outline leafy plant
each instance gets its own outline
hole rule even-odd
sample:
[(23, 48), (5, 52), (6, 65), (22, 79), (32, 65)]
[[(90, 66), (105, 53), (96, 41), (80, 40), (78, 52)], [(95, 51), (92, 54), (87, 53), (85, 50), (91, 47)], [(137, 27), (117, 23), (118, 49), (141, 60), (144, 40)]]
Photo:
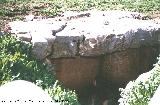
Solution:
[(60, 102), (64, 105), (80, 105), (78, 101), (77, 100), (79, 99), (76, 98), (77, 96), (74, 91), (69, 91), (65, 89), (62, 88), (58, 83), (58, 82), (57, 80), (53, 86), (46, 89), (47, 92), (52, 96), (55, 101)]
[(96, 0), (98, 1), (94, 0), (2, 0), (1, 3), (3, 5), (0, 5), (3, 9), (3, 15), (12, 14), (17, 14), (13, 12), (17, 12), (23, 14), (29, 13), (26, 11), (30, 11), (37, 12), (36, 14), (38, 14), (50, 16), (54, 16), (62, 12), (69, 10), (74, 10), (78, 11), (87, 10), (92, 8), (96, 8), (102, 10), (116, 9), (127, 10), (142, 12), (147, 12), (160, 10), (160, 1), (158, 0)]
[[(38, 86), (39, 86), (43, 89), (48, 92), (51, 97), (55, 100), (63, 104), (64, 105), (63, 103), (65, 103), (65, 105), (78, 105), (77, 96), (76, 95), (74, 91), (71, 91), (62, 87), (61, 85), (57, 83), (56, 79), (54, 77), (53, 73), (49, 72), (50, 71), (46, 69), (47, 67), (47, 65), (40, 61), (34, 58), (31, 53), (32, 47), (32, 45), (28, 43), (28, 44), (21, 41), (14, 37), (10, 35), (2, 35), (4, 36), (0, 36), (0, 50), (1, 48), (0, 55), (0, 85), (2, 85), (6, 83), (7, 82), (15, 80), (26, 80), (34, 83)], [(62, 100), (67, 100), (67, 102), (66, 102)], [(77, 103), (77, 104), (73, 104), (73, 103)]]
[(158, 61), (154, 66), (154, 68), (150, 71), (141, 75), (134, 81), (129, 82), (126, 87), (125, 89), (120, 89), (121, 93), (121, 98), (119, 99), (120, 105), (148, 105), (148, 103), (156, 90), (160, 84), (160, 58), (159, 56)]

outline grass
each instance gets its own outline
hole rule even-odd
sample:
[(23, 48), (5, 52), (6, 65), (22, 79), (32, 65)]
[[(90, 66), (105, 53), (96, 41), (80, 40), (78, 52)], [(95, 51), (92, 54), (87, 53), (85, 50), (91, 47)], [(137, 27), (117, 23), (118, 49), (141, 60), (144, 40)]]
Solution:
[(23, 13), (28, 12), (26, 11), (36, 10), (36, 12), (40, 12), (40, 13), (44, 14), (48, 13), (50, 15), (54, 15), (55, 12), (55, 16), (58, 12), (63, 12), (67, 10), (79, 10), (77, 11), (87, 10), (92, 8), (96, 8), (101, 10), (116, 9), (125, 9), (133, 11), (144, 12), (159, 10), (160, 10), (160, 1), (158, 0), (1, 0), (0, 3), (1, 3), (1, 7), (6, 9), (6, 11), (3, 8), (2, 12), (4, 10), (4, 14), (10, 11), (10, 12), (19, 11)]
[(57, 15), (69, 10), (74, 11), (82, 11), (95, 8), (101, 10), (116, 10), (114, 9), (125, 10), (136, 11), (146, 13), (160, 10), (160, 1), (158, 0), (0, 0), (0, 26), (3, 30), (4, 24), (8, 21), (12, 21), (17, 19), (19, 20), (23, 19), (23, 17), (31, 12), (35, 15), (50, 16), (57, 16)]
[(17, 20), (22, 20), (24, 16), (25, 15), (29, 14), (31, 11), (34, 15), (51, 16), (56, 16), (66, 11), (70, 11), (68, 10), (75, 11), (82, 11), (91, 9), (95, 8), (101, 10), (124, 10), (136, 11), (146, 13), (148, 13), (160, 10), (160, 1), (158, 0), (0, 0), (0, 28), (3, 29), (5, 24), (9, 21)]

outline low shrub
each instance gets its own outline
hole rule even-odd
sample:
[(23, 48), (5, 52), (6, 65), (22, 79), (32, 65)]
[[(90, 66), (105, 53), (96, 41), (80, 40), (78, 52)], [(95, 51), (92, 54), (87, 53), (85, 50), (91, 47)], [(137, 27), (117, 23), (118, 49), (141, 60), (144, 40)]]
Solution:
[(154, 94), (154, 93), (160, 84), (160, 58), (159, 56), (158, 61), (155, 65), (154, 63), (154, 68), (150, 71), (146, 73), (142, 74), (134, 81), (129, 82), (126, 87), (125, 89), (120, 89), (121, 93), (121, 98), (119, 100), (120, 104), (118, 105), (148, 105), (148, 103)]
[(48, 92), (51, 97), (55, 100), (63, 104), (64, 105), (78, 105), (77, 97), (74, 91), (71, 91), (67, 89), (64, 89), (61, 85), (57, 83), (57, 81), (54, 77), (53, 73), (49, 72), (46, 68), (47, 68), (47, 65), (33, 57), (31, 53), (32, 47), (32, 45), (28, 43), (28, 44), (23, 42), (20, 40), (19, 40), (13, 36), (9, 35), (2, 35), (4, 36), (0, 36), (0, 50), (1, 48), (0, 55), (0, 85), (2, 85), (6, 83), (7, 82), (15, 80), (26, 80), (36, 84), (36, 85), (41, 87), (43, 89)]

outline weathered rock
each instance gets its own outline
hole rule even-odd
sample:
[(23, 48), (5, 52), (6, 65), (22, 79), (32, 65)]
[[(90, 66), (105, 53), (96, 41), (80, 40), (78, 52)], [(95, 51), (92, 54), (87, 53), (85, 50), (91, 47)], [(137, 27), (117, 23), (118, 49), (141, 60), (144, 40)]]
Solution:
[(16, 21), (9, 23), (9, 27), (11, 27), (11, 28), (10, 32), (14, 34), (20, 38), (25, 41), (32, 42), (34, 46), (33, 53), (38, 59), (42, 59), (41, 60), (46, 58), (48, 54), (50, 54), (52, 51), (52, 46), (55, 39), (54, 33), (55, 31), (59, 31), (62, 27), (62, 30), (66, 25), (66, 23), (62, 22), (56, 22), (52, 19), (47, 19), (49, 20), (40, 20), (42, 21), (37, 20), (24, 22), (22, 21)]
[(160, 85), (155, 92), (148, 105), (160, 105), (159, 96), (160, 98)]
[[(90, 17), (84, 18), (75, 19), (71, 20), (67, 23), (67, 27), (62, 31), (56, 34), (56, 42), (59, 42), (59, 40), (67, 40), (58, 44), (63, 44), (59, 46), (66, 46), (67, 49), (63, 49), (62, 51), (70, 52), (74, 52), (73, 48), (71, 48), (78, 45), (74, 44), (73, 45), (73, 41), (79, 42), (79, 48), (77, 52), (82, 56), (96, 56), (102, 54), (111, 53), (117, 51), (121, 51), (125, 50), (129, 48), (140, 48), (140, 46), (144, 45), (148, 46), (152, 46), (156, 44), (159, 44), (158, 33), (159, 35), (159, 25), (155, 24), (151, 21), (147, 20), (141, 20), (135, 19), (131, 16), (136, 13), (130, 13), (130, 15), (124, 12), (117, 11), (107, 12), (100, 12), (96, 11), (98, 12), (91, 12), (91, 13)], [(54, 53), (54, 57), (58, 57), (58, 56), (62, 57), (62, 54), (64, 57), (69, 56), (75, 56), (75, 53), (67, 53), (63, 54), (59, 53), (59, 55)], [(74, 41), (73, 37), (76, 37)], [(77, 39), (78, 35), (79, 39)], [(68, 46), (72, 45), (72, 47)], [(108, 24), (105, 23), (107, 22)]]
[(74, 58), (68, 58), (54, 59), (53, 63), (55, 64), (56, 75), (58, 79), (58, 80), (62, 81), (63, 85), (69, 88), (78, 90), (87, 87), (92, 86), (98, 73), (99, 68), (100, 64), (99, 65), (100, 59), (99, 57), (87, 57), (89, 58), (81, 57), (78, 57)]
[[(22, 21), (12, 22), (9, 24), (11, 28), (11, 33), (19, 34), (20, 33), (27, 33), (26, 38), (31, 36), (30, 40), (34, 43), (43, 42), (47, 44), (48, 40), (51, 40), (51, 42), (54, 42), (53, 47), (54, 51), (52, 54), (52, 58), (67, 57), (74, 57), (78, 54), (81, 56), (98, 56), (102, 54), (111, 53), (128, 49), (133, 48), (139, 48), (142, 46), (154, 46), (160, 43), (159, 41), (160, 39), (159, 35), (160, 31), (159, 29), (160, 25), (155, 23), (151, 20), (140, 20), (139, 18), (143, 19), (143, 15), (135, 12), (117, 11), (88, 11), (83, 13), (74, 13), (70, 16), (65, 16), (53, 19), (48, 19), (36, 20), (24, 22)], [(40, 54), (37, 58), (43, 58)], [(42, 51), (40, 49), (36, 54)], [(45, 47), (48, 45), (41, 45)], [(43, 49), (46, 51), (47, 49)]]
[(54, 102), (50, 96), (40, 88), (34, 84), (30, 82), (22, 80), (15, 80), (17, 81), (13, 81), (5, 84), (0, 87), (0, 103), (1, 105), (5, 104), (9, 105), (14, 104), (19, 104), (17, 105), (24, 104), (36, 104), (43, 105), (41, 104), (54, 105), (59, 105), (59, 104)]
[(139, 76), (137, 75), (141, 75), (140, 74), (148, 71), (152, 69), (153, 66), (152, 66), (156, 61), (156, 57), (158, 56), (159, 52), (157, 47), (142, 47), (138, 49), (128, 49), (124, 51), (117, 52), (112, 54), (106, 55), (104, 62), (104, 65), (102, 71), (102, 75), (106, 80), (107, 81), (112, 82), (110, 83), (120, 84), (121, 86), (125, 86), (128, 81), (133, 80)]

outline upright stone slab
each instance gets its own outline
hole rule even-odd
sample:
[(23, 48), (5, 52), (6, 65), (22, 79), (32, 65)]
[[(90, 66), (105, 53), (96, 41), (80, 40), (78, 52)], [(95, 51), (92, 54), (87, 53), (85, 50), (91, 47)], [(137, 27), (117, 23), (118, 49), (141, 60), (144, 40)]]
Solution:
[(100, 59), (101, 58), (95, 57), (77, 57), (73, 58), (64, 58), (56, 59), (52, 62), (55, 64), (56, 75), (57, 79), (61, 81), (63, 85), (69, 88), (78, 90), (89, 86), (92, 86), (98, 73), (99, 68), (100, 64), (99, 65)]

